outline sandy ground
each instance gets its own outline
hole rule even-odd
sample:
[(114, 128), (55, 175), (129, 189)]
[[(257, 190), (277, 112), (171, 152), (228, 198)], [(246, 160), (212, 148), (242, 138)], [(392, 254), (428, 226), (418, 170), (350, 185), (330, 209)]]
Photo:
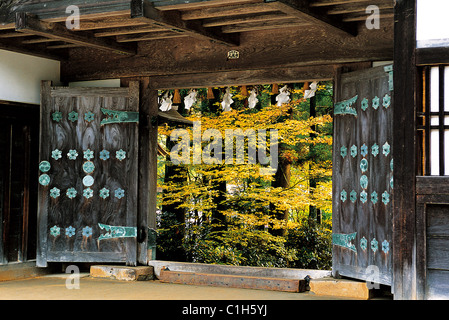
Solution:
[(77, 284), (65, 275), (54, 275), (31, 279), (0, 282), (0, 300), (326, 300), (339, 298), (317, 296), (310, 293), (293, 293), (257, 290), (185, 285), (162, 283), (158, 281), (130, 281), (132, 282), (92, 278), (88, 276), (82, 276), (79, 280), (79, 289), (68, 289), (66, 282), (70, 287)]

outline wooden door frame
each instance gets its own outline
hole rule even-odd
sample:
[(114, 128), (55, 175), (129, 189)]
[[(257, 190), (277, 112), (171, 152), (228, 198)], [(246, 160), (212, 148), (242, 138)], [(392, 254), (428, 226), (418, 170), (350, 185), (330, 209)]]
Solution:
[(393, 291), (395, 299), (404, 299), (408, 300), (417, 298), (417, 266), (423, 262), (416, 260), (416, 235), (418, 219), (416, 212), (416, 192), (417, 158), (416, 123), (418, 72), (415, 61), (416, 55), (416, 0), (396, 0), (395, 10), (394, 45), (394, 99), (395, 103), (393, 125), (395, 129), (393, 145), (394, 171), (395, 192), (393, 198)]

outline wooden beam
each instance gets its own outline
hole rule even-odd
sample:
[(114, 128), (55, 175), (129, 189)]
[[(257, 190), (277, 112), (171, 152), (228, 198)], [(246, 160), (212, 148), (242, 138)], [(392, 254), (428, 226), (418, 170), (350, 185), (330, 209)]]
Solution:
[(250, 70), (260, 68), (329, 64), (368, 61), (384, 61), (393, 59), (393, 21), (385, 21), (382, 29), (369, 30), (361, 27), (358, 37), (353, 37), (326, 32), (316, 27), (306, 28), (307, 32), (298, 28), (282, 28), (270, 30), (242, 33), (242, 45), (236, 49), (240, 52), (239, 59), (231, 60), (227, 59), (227, 51), (220, 46), (188, 37), (179, 38), (175, 41), (167, 39), (139, 43), (139, 55), (129, 57), (117, 56), (104, 59), (88, 48), (76, 49), (72, 52), (70, 61), (61, 65), (62, 77), (71, 81), (126, 77), (139, 75), (144, 76), (196, 73), (204, 73), (234, 70)]
[[(417, 164), (416, 114), (417, 100), (416, 93), (417, 89), (418, 73), (415, 63), (416, 39), (416, 1), (404, 0), (396, 0), (395, 10), (394, 51), (394, 100), (393, 125), (394, 129), (393, 146), (394, 171), (393, 216), (393, 277), (394, 281), (393, 285), (394, 299), (406, 300), (417, 299), (415, 288), (420, 289), (416, 278), (416, 263), (423, 264), (422, 260), (416, 262), (416, 247), (425, 245), (422, 243), (416, 244), (416, 186)], [(425, 224), (419, 227), (425, 229)]]
[(24, 45), (19, 42), (19, 41), (11, 39), (0, 39), (0, 49), (29, 55), (59, 61), (63, 61), (67, 59), (67, 56), (63, 54), (56, 54), (48, 50), (45, 45), (36, 44), (32, 46)]
[(262, 0), (187, 0), (189, 1), (183, 0), (152, 0), (152, 1), (157, 9), (162, 11), (169, 10), (181, 10), (198, 9), (203, 8), (214, 7), (228, 5), (236, 3), (238, 4), (247, 3), (255, 3), (264, 1)]
[(200, 21), (190, 22), (182, 20), (180, 13), (176, 11), (164, 12), (158, 10), (147, 0), (131, 0), (131, 17), (134, 19), (147, 22), (154, 25), (165, 27), (170, 30), (180, 33), (184, 33), (195, 38), (205, 40), (209, 40), (214, 42), (232, 46), (238, 46), (239, 42), (238, 37), (224, 34), (217, 29), (207, 28), (203, 27)]
[[(337, 15), (353, 13), (366, 14), (367, 3), (360, 3), (339, 5), (335, 6), (327, 11), (328, 16), (329, 15)], [(381, 10), (384, 9), (393, 9), (394, 5), (393, 1), (387, 0), (389, 1), (381, 2), (376, 2), (376, 4)]]
[(203, 21), (203, 27), (214, 27), (228, 25), (232, 25), (246, 23), (264, 22), (268, 21), (279, 20), (283, 19), (288, 18), (288, 15), (281, 13), (258, 13), (260, 14), (249, 15), (233, 16), (229, 17), (217, 18), (208, 19)]
[(309, 22), (332, 29), (340, 33), (344, 33), (348, 35), (357, 36), (357, 25), (352, 23), (346, 23), (336, 19), (334, 17), (328, 16), (325, 12), (321, 12), (309, 6), (309, 1), (303, 0), (264, 0), (278, 10), (295, 17), (297, 17), (307, 22)]
[(344, 4), (358, 3), (363, 2), (372, 2), (372, 0), (317, 0), (319, 1), (311, 2), (310, 6), (312, 7), (329, 6)]
[(168, 31), (163, 31), (165, 32), (153, 32), (141, 34), (137, 34), (119, 35), (116, 37), (116, 41), (120, 43), (128, 42), (149, 41), (161, 39), (165, 39), (176, 38), (185, 37), (189, 36), (185, 34)]
[(28, 34), (40, 36), (58, 40), (73, 44), (97, 49), (110, 51), (122, 55), (133, 55), (137, 52), (135, 50), (105, 39), (96, 39), (93, 35), (82, 32), (73, 32), (62, 26), (56, 23), (49, 23), (41, 21), (30, 15), (24, 12), (17, 13), (16, 22), (16, 31), (22, 32)]
[(239, 15), (250, 14), (262, 13), (273, 12), (278, 11), (263, 3), (257, 3), (253, 4), (241, 4), (223, 7), (216, 7), (193, 10), (182, 12), (182, 20), (191, 20), (211, 18), (226, 17), (232, 16), (235, 17)]
[(259, 30), (267, 30), (283, 28), (296, 27), (301, 27), (310, 26), (310, 23), (299, 21), (296, 19), (289, 18), (291, 19), (286, 19), (273, 22), (274, 21), (269, 21), (253, 23), (249, 23), (232, 25), (222, 27), (223, 33), (228, 33), (245, 32)]
[(126, 27), (131, 27), (148, 25), (144, 22), (138, 21), (130, 19), (129, 13), (126, 18), (104, 18), (100, 20), (80, 20), (80, 30), (87, 30), (108, 29)]
[[(345, 22), (365, 21), (367, 21), (366, 20), (368, 16), (369, 15), (363, 14), (359, 14), (361, 15), (350, 15), (341, 19)], [(394, 18), (394, 13), (392, 9), (386, 9), (388, 10), (384, 10), (379, 14), (378, 18), (381, 19), (390, 19)]]
[(89, 19), (103, 17), (121, 16), (130, 13), (130, 1), (126, 0), (102, 0), (96, 1), (74, 0), (59, 0), (57, 1), (21, 1), (12, 5), (1, 8), (0, 15), (3, 19), (0, 23), (7, 25), (15, 22), (16, 13), (23, 12), (27, 12), (35, 15), (37, 19), (46, 21), (47, 22), (61, 22), (66, 20), (69, 15), (66, 12), (66, 8), (71, 5), (76, 5), (80, 10), (80, 19)]
[(138, 27), (118, 28), (114, 28), (102, 30), (99, 32), (95, 32), (95, 37), (103, 37), (114, 36), (132, 34), (138, 34), (156, 32), (163, 32), (167, 30), (164, 28), (153, 26), (136, 26)]
[(162, 90), (175, 89), (203, 88), (209, 86), (218, 87), (246, 85), (269, 84), (275, 82), (283, 83), (286, 82), (299, 82), (319, 80), (332, 80), (336, 67), (333, 65), (323, 65), (321, 66), (297, 67), (292, 67), (281, 69), (277, 68), (273, 68), (250, 70), (232, 71), (222, 72), (168, 75), (151, 77), (151, 81), (150, 86), (154, 89)]

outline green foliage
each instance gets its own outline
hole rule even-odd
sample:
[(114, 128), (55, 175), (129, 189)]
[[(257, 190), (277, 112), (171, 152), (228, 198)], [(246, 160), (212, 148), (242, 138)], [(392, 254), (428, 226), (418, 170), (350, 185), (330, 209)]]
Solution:
[(291, 264), (289, 266), (294, 268), (313, 269), (330, 269), (332, 265), (332, 232), (330, 228), (330, 221), (328, 220), (321, 224), (318, 223), (309, 219), (304, 218), (298, 226), (289, 230), (286, 239), (286, 249), (295, 249), (297, 254), (297, 259)]

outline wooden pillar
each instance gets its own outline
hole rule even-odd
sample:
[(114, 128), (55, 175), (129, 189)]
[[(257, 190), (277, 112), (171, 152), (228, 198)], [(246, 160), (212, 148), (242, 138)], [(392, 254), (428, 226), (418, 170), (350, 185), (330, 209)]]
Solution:
[(152, 245), (152, 241), (156, 227), (157, 191), (157, 148), (158, 120), (157, 122), (158, 109), (157, 90), (150, 88), (150, 78), (146, 77), (140, 77), (136, 78), (131, 78), (121, 79), (121, 85), (125, 87), (130, 80), (140, 80), (140, 105), (139, 109), (140, 113), (139, 126), (139, 157), (138, 190), (138, 213), (137, 217), (138, 223), (137, 252), (137, 260), (139, 264), (145, 265), (155, 257), (155, 246)]
[[(145, 127), (141, 132), (140, 141), (140, 159), (139, 182), (139, 189), (140, 195), (139, 210), (142, 217), (147, 219), (147, 236), (145, 240), (147, 242), (149, 237), (155, 237), (156, 221), (157, 199), (157, 152), (158, 146), (157, 142), (158, 132), (158, 123), (157, 119), (158, 109), (158, 101), (157, 90), (149, 89), (149, 79), (145, 78), (143, 82), (143, 90), (142, 94), (143, 98), (141, 106), (141, 115), (146, 118)], [(143, 258), (145, 254), (148, 261), (155, 258), (155, 239), (149, 239), (153, 241), (148, 242), (148, 247), (142, 245), (148, 252), (142, 253), (138, 256)]]
[(417, 167), (416, 154), (416, 101), (417, 69), (415, 64), (416, 38), (416, 0), (397, 0), (395, 7), (394, 48), (394, 114), (393, 127), (395, 128), (393, 146), (394, 170), (394, 180), (395, 188), (393, 198), (393, 289), (394, 299), (416, 299), (416, 281), (415, 240), (416, 228), (415, 224), (416, 214), (415, 206), (416, 174)]

